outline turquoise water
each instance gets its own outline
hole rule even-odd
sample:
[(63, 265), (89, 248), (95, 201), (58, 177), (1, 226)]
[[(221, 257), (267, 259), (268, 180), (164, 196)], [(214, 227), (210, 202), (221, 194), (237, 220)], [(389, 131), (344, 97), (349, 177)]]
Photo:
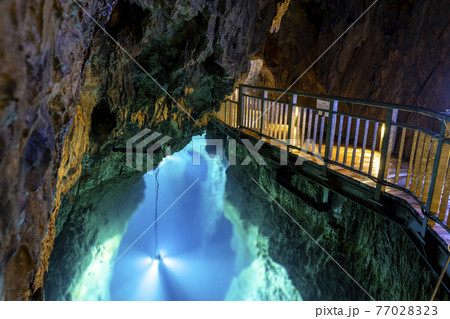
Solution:
[[(284, 268), (259, 253), (255, 243), (259, 242), (257, 229), (243, 226), (238, 210), (225, 202), (226, 170), (229, 164), (225, 159), (212, 159), (202, 146), (200, 154), (194, 153), (191, 142), (186, 148), (163, 161), (157, 170), (145, 175), (145, 198), (129, 222), (127, 230), (121, 241), (117, 256), (121, 256), (113, 266), (110, 284), (110, 300), (244, 300), (273, 299), (271, 292), (279, 284), (295, 292), (274, 299), (301, 299), (293, 287), (289, 287), (290, 282)], [(200, 165), (193, 165), (193, 155), (201, 158)], [(155, 226), (155, 209), (159, 218)], [(196, 139), (205, 139), (199, 135)]]

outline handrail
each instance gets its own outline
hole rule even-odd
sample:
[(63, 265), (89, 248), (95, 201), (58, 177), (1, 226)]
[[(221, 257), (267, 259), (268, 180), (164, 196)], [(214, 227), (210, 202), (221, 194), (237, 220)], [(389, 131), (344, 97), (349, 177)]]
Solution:
[[(381, 193), (387, 191), (386, 187), (399, 190), (406, 194), (419, 204), (423, 220), (422, 234), (424, 235), (427, 225), (434, 227), (436, 223), (445, 231), (450, 233), (449, 199), (450, 193), (450, 139), (446, 137), (447, 128), (446, 121), (450, 119), (450, 114), (405, 105), (370, 101), (277, 89), (260, 87), (242, 84), (236, 93), (226, 98), (219, 111), (214, 113), (217, 119), (231, 128), (252, 132), (261, 139), (270, 139), (284, 144), (289, 152), (301, 151), (316, 156), (322, 157), (325, 165), (335, 165), (354, 173), (375, 183), (376, 187), (373, 200), (378, 202)], [(439, 133), (418, 126), (397, 122), (398, 111), (405, 111), (428, 116), (441, 122)], [(368, 117), (362, 114), (356, 114), (339, 111), (339, 103), (350, 103), (386, 109), (383, 119)], [(298, 96), (316, 99), (317, 107), (307, 106), (297, 102)], [(289, 97), (288, 102), (275, 100), (268, 97), (268, 92), (278, 92)], [(244, 93), (245, 89), (260, 90), (261, 94), (257, 96)], [(328, 105), (319, 107), (319, 100), (328, 101)]]
[(297, 95), (314, 98), (328, 100), (337, 100), (343, 102), (363, 105), (370, 106), (375, 106), (379, 107), (395, 109), (417, 113), (429, 116), (437, 119), (442, 121), (446, 121), (450, 122), (450, 114), (446, 112), (439, 112), (422, 108), (416, 106), (412, 106), (406, 105), (389, 103), (385, 102), (381, 102), (366, 100), (351, 98), (311, 93), (299, 92), (292, 91), (288, 90), (286, 91), (281, 89), (269, 88), (247, 85), (241, 84), (240, 87), (252, 89), (263, 90), (287, 94), (288, 95)]

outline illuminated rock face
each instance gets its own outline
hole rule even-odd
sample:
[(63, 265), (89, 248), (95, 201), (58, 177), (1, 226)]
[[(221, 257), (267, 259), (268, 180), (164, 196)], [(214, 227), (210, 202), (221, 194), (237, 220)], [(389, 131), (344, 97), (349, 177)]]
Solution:
[(122, 238), (126, 230), (129, 218), (134, 212), (144, 196), (145, 183), (138, 175), (99, 186), (76, 195), (76, 201), (72, 202), (65, 197), (59, 212), (65, 216), (64, 228), (60, 228), (54, 246), (50, 261), (49, 273), (45, 282), (46, 292), (45, 296), (46, 300), (109, 300), (109, 280), (112, 272), (105, 271), (113, 264)]
[[(268, 236), (262, 232), (260, 227), (254, 224), (249, 222), (246, 214), (241, 214), (241, 207), (236, 207), (231, 204), (234, 200), (224, 202), (223, 210), (226, 217), (233, 225), (233, 234), (232, 247), (236, 254), (235, 268), (240, 269), (238, 275), (233, 278), (227, 293), (225, 299), (231, 301), (235, 300), (258, 301), (264, 300), (273, 301), (298, 301), (302, 300), (301, 296), (297, 289), (293, 286), (291, 279), (283, 266), (273, 261), (268, 252), (269, 246)], [(248, 207), (243, 207), (243, 211), (247, 212)], [(235, 182), (232, 178), (227, 184)], [(261, 215), (256, 211), (254, 215)]]
[[(226, 297), (228, 301), (288, 301), (302, 301), (301, 297), (299, 293), (292, 284), (285, 269), (281, 266), (273, 261), (270, 257), (264, 257), (260, 256), (253, 261), (251, 265), (243, 270), (238, 277), (234, 278)], [(265, 282), (265, 286), (260, 284)]]
[[(297, 290), (303, 300), (370, 300), (369, 296), (306, 234), (305, 229), (375, 300), (430, 300), (437, 279), (424, 262), (417, 251), (398, 225), (349, 201), (343, 203), (328, 211), (319, 212), (284, 188), (274, 180), (274, 169), (270, 165), (260, 166), (253, 160), (248, 166), (235, 165), (227, 168), (226, 200), (228, 205), (239, 209), (238, 213), (230, 214), (231, 208), (224, 211), (235, 226), (240, 224), (241, 237), (251, 239), (266, 252), (261, 257), (284, 267), (288, 276), (288, 280), (284, 279), (293, 299)], [(302, 188), (308, 187), (308, 194), (315, 195), (321, 188), (300, 176), (294, 176), (295, 187)], [(236, 162), (241, 164), (247, 156), (251, 156), (245, 147), (237, 142), (236, 155)], [(445, 293), (444, 289), (440, 289), (438, 299), (447, 301), (449, 296)], [(254, 180), (262, 187), (281, 205), (282, 209), (256, 184)], [(257, 291), (256, 286), (254, 291), (246, 291), (250, 297)], [(248, 273), (243, 273), (241, 279), (244, 283)], [(297, 220), (297, 225), (285, 212)], [(290, 289), (289, 279), (296, 290)], [(239, 220), (233, 219), (232, 216), (239, 216)], [(237, 279), (234, 286), (240, 286)], [(281, 294), (286, 298), (289, 294)], [(258, 268), (256, 264), (251, 267)]]
[[(2, 173), (0, 180), (0, 279), (0, 298), (9, 300), (42, 298), (42, 289), (32, 289), (32, 281), (42, 281), (37, 275), (42, 255), (46, 251), (48, 256), (51, 248), (42, 242), (48, 233), (52, 233), (51, 215), (57, 175), (61, 161), (62, 145), (75, 111), (81, 85), (84, 55), (89, 45), (93, 28), (84, 23), (80, 23), (75, 6), (65, 1), (20, 1), (12, 0), (0, 2), (0, 55), (2, 60), (0, 64), (0, 169)], [(92, 10), (97, 10), (100, 6), (100, 2), (93, 2)]]
[[(72, 1), (28, 0), (3, 0), (0, 5), (0, 169), (0, 299), (40, 299), (44, 297), (43, 285), (55, 237), (61, 233), (65, 221), (70, 220), (71, 208), (77, 196), (108, 183), (125, 178), (138, 178), (140, 174), (124, 166), (124, 153), (113, 152), (114, 147), (122, 148), (126, 139), (145, 127), (174, 137), (174, 150), (181, 149), (198, 129), (176, 108), (164, 107), (161, 94), (145, 76)], [(160, 6), (149, 0), (92, 1), (82, 1), (84, 8), (107, 29), (132, 56), (136, 58), (203, 124), (207, 121), (205, 115), (229, 88), (227, 75), (243, 82), (250, 67), (250, 59), (258, 58), (264, 60), (259, 83), (287, 87), (370, 3), (345, 4), (341, 1), (286, 1), (272, 26), (278, 4), (275, 0), (217, 1), (162, 1)], [(449, 98), (444, 75), (449, 73), (448, 55), (447, 2), (434, 0), (405, 4), (401, 1), (380, 2), (361, 22), (363, 29), (354, 27), (293, 89), (435, 107), (447, 106)]]

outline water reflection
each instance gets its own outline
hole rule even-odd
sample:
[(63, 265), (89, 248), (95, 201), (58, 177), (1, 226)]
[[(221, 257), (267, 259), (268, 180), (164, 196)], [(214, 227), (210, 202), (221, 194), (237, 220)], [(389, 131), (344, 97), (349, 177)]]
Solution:
[[(269, 256), (267, 238), (260, 234), (258, 227), (245, 222), (240, 215), (239, 208), (224, 200), (228, 162), (217, 158), (213, 160), (211, 147), (203, 143), (200, 152), (200, 165), (193, 165), (193, 159), (198, 160), (199, 154), (194, 152), (192, 143), (183, 150), (175, 154), (159, 168), (157, 176), (148, 174), (144, 177), (146, 186), (145, 199), (129, 222), (128, 230), (121, 242), (118, 256), (128, 249), (127, 253), (115, 264), (110, 289), (111, 300), (287, 300), (302, 300), (299, 294), (293, 286), (284, 267), (274, 262)], [(155, 220), (155, 202), (158, 197), (157, 212), (164, 212), (198, 177), (199, 181), (159, 219), (156, 240), (154, 227), (129, 249), (136, 240)], [(194, 137), (201, 140), (205, 137)]]
[[(234, 274), (235, 252), (231, 249), (232, 225), (224, 216), (222, 205), (227, 162), (207, 160), (204, 145), (202, 148), (200, 165), (196, 166), (192, 165), (193, 153), (192, 144), (181, 151), (172, 155), (171, 159), (159, 168), (158, 177), (159, 184), (158, 211), (163, 212), (199, 177), (199, 181), (158, 221), (158, 250), (162, 257), (159, 261), (154, 255), (155, 236), (154, 227), (149, 231), (116, 263), (110, 289), (112, 300), (223, 300)], [(146, 184), (145, 199), (129, 222), (127, 233), (122, 240), (118, 253), (119, 257), (154, 220), (156, 193), (157, 188), (154, 175), (147, 174), (144, 178)]]

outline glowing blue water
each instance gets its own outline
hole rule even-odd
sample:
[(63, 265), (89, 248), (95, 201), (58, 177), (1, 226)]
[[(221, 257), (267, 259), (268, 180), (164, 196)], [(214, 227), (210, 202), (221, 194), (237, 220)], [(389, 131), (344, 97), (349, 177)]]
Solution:
[(161, 216), (186, 189), (198, 178), (198, 182), (162, 216), (158, 223), (158, 250), (163, 257), (160, 261), (150, 259), (154, 254), (154, 226), (130, 248), (133, 242), (154, 222), (156, 187), (155, 176), (147, 174), (145, 178), (146, 187), (145, 198), (130, 221), (126, 233), (121, 242), (118, 256), (127, 251), (114, 266), (110, 288), (111, 300), (223, 300), (234, 276), (238, 275), (240, 270), (235, 267), (236, 253), (231, 249), (232, 225), (223, 215), (222, 204), (225, 181), (226, 162), (206, 160), (205, 156), (201, 156), (201, 164), (194, 167), (192, 146), (188, 146), (182, 151), (175, 154), (159, 168), (158, 178), (159, 184), (158, 215)]

